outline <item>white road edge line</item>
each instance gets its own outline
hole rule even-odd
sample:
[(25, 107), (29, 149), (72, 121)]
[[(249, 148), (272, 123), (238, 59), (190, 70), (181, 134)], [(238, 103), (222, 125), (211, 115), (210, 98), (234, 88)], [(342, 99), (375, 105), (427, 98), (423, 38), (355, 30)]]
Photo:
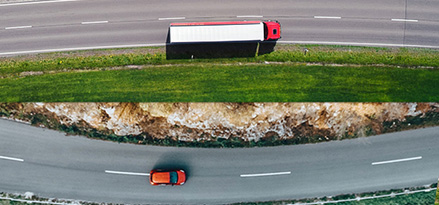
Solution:
[(80, 23), (84, 25), (87, 24), (99, 24), (108, 23), (108, 21), (93, 21), (89, 22), (82, 22)]
[(158, 20), (174, 20), (185, 19), (185, 17), (171, 17), (167, 18), (158, 18)]
[(0, 56), (13, 55), (25, 54), (36, 53), (43, 53), (54, 52), (73, 51), (85, 50), (102, 49), (121, 48), (141, 47), (156, 46), (163, 46), (167, 44), (163, 43), (159, 43), (157, 44), (144, 44), (124, 45), (104, 46), (86, 47), (68, 48), (52, 49), (36, 50), (26, 51), (22, 51), (8, 52), (0, 53)]
[[(43, 201), (31, 200), (19, 199), (8, 197), (4, 197), (0, 196), (0, 199), (6, 200), (15, 201), (23, 202), (27, 204), (42, 204), (59, 205), (71, 205), (67, 203), (61, 203), (49, 201)], [(77, 203), (71, 203), (72, 205)], [(77, 204), (79, 204), (78, 202)]]
[(235, 16), (238, 18), (263, 18), (263, 16), (255, 15), (244, 15), (240, 16)]
[(268, 173), (252, 174), (241, 174), (240, 177), (252, 177), (267, 176), (283, 175), (287, 175), (292, 173), (290, 172), (276, 172), (274, 173)]
[(407, 22), (418, 22), (418, 20), (410, 19), (391, 19), (391, 21)]
[(0, 159), (10, 160), (15, 161), (24, 162), (24, 160), (22, 159), (10, 157), (0, 156)]
[(65, 2), (69, 2), (80, 1), (78, 0), (50, 0), (52, 1), (48, 1), (32, 2), (15, 3), (5, 4), (0, 4), (0, 7), (11, 6), (23, 5), (38, 4), (54, 3)]
[(5, 27), (6, 30), (18, 29), (31, 28), (33, 27), (31, 26), (16, 26), (14, 27)]
[(415, 160), (422, 159), (422, 156), (418, 156), (418, 157), (407, 158), (394, 160), (385, 161), (377, 162), (373, 162), (372, 165), (376, 165), (385, 164), (392, 163), (401, 162)]
[(377, 46), (396, 47), (405, 47), (424, 48), (439, 48), (439, 46), (425, 45), (421, 45), (401, 44), (396, 44), (376, 43), (369, 43), (349, 42), (335, 42), (317, 41), (278, 41), (278, 43), (284, 43), (303, 44), (316, 44), (335, 45), (345, 45), (364, 46)]
[(341, 19), (341, 17), (331, 16), (314, 16), (314, 18), (319, 19)]
[(148, 176), (151, 174), (147, 173), (143, 173), (127, 172), (117, 171), (105, 170), (105, 173), (115, 174), (128, 175), (146, 176)]
[[(122, 45), (99, 46), (89, 47), (66, 48), (54, 49), (33, 50), (27, 51), (20, 51), (6, 52), (0, 53), (0, 56), (15, 55), (27, 54), (36, 53), (61, 52), (66, 51), (74, 51), (87, 50), (100, 49), (123, 48), (138, 47), (161, 46), (165, 46), (167, 43), (158, 43), (154, 44), (144, 44)], [(345, 45), (368, 46), (374, 46), (397, 47), (404, 47), (425, 48), (439, 48), (439, 46), (423, 45), (398, 44), (371, 43), (346, 42), (336, 42), (314, 41), (278, 41), (278, 43), (297, 44), (313, 44), (336, 45)]]

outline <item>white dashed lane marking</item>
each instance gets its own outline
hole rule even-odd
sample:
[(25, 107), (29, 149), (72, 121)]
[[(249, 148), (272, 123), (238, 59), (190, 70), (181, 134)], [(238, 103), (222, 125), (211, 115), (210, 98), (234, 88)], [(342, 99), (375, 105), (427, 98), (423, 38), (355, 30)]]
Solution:
[(289, 172), (281, 172), (267, 173), (251, 174), (241, 174), (240, 177), (254, 177), (269, 176), (284, 175), (288, 175), (292, 173), (288, 171)]
[(142, 173), (130, 172), (114, 171), (109, 170), (105, 170), (105, 173), (114, 174), (129, 175), (144, 176), (148, 176), (151, 174), (147, 173)]
[(178, 19), (182, 20), (180, 19), (185, 19), (185, 17), (169, 17), (167, 18), (158, 18), (158, 20), (180, 20)]
[(373, 162), (372, 165), (378, 165), (383, 164), (394, 163), (408, 161), (417, 160), (422, 159), (422, 156), (420, 156), (416, 157), (408, 158), (400, 159), (385, 161), (377, 162)]
[(13, 27), (5, 27), (6, 30), (19, 29), (32, 28), (32, 26), (17, 26)]
[(418, 22), (418, 20), (410, 19), (391, 19), (391, 21), (404, 22)]
[(341, 19), (341, 17), (331, 16), (314, 16), (314, 18), (319, 19)]
[(82, 22), (81, 24), (85, 25), (86, 24), (101, 24), (108, 23), (108, 21), (92, 21), (88, 22)]
[(4, 156), (0, 156), (0, 159), (8, 160), (15, 161), (24, 162), (24, 160), (19, 158), (9, 157)]

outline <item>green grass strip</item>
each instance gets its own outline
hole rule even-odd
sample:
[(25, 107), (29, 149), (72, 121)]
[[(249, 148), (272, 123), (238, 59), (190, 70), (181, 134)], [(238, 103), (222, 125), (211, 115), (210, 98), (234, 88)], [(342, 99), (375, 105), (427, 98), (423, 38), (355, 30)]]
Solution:
[(404, 102), (408, 101), (427, 102), (439, 101), (439, 69), (420, 69), (373, 67), (336, 67), (293, 65), (262, 65), (204, 66), (166, 66), (146, 68), (139, 70), (113, 70), (103, 71), (69, 72), (30, 76), (17, 78), (9, 77), (0, 79), (0, 102), (25, 102), (32, 101), (55, 102), (110, 102), (114, 101), (123, 102), (131, 101), (150, 102), (290, 102), (324, 101), (343, 102)]
[(6, 77), (16, 75), (22, 72), (37, 72), (60, 71), (83, 70), (87, 70), (99, 68), (104, 68), (128, 65), (146, 65), (163, 64), (166, 60), (165, 54), (161, 53), (157, 54), (141, 54), (129, 53), (131, 54), (105, 55), (80, 56), (60, 57), (51, 58), (51, 55), (43, 54), (39, 57), (35, 57), (23, 60), (19, 58), (6, 58), (2, 60), (0, 58), (0, 76)]
[(439, 181), (438, 184), (436, 194), (435, 205), (439, 205)]
[[(344, 46), (329, 46), (307, 45), (283, 45), (280, 49), (267, 55), (259, 56), (259, 58), (267, 61), (294, 62), (301, 62), (346, 64), (369, 65), (387, 65), (409, 67), (414, 67), (421, 66), (439, 68), (439, 50), (412, 48), (383, 48)], [(304, 48), (309, 49), (305, 55)]]
[[(198, 63), (206, 63), (217, 62), (222, 63), (245, 62), (262, 62), (266, 61), (289, 62), (306, 62), (313, 63), (334, 64), (383, 65), (407, 67), (416, 67), (421, 66), (435, 68), (439, 68), (439, 50), (429, 49), (407, 48), (380, 48), (345, 46), (298, 45), (276, 45), (275, 51), (267, 54), (249, 58), (206, 59), (184, 60), (166, 60), (165, 48), (161, 47), (126, 49), (107, 49), (88, 51), (64, 52), (42, 54), (20, 57), (0, 58), (0, 76), (3, 77), (17, 75), (23, 72), (44, 72), (55, 71), (86, 70), (100, 68), (105, 68), (129, 65), (157, 65), (181, 63), (191, 64)], [(304, 48), (309, 49), (305, 55)]]
[[(0, 101), (5, 102), (46, 101), (122, 101), (165, 102), (289, 102), (307, 101), (396, 102), (414, 101), (421, 102), (438, 101), (437, 70), (439, 66), (439, 51), (432, 49), (400, 48), (378, 48), (346, 46), (291, 45), (277, 45), (274, 52), (252, 58), (203, 59), (187, 60), (167, 60), (163, 47), (127, 49), (109, 49), (32, 55), (22, 57), (0, 58)], [(106, 70), (128, 65), (150, 65), (154, 68), (141, 70), (97, 71), (97, 69)], [(293, 62), (297, 65), (266, 65), (250, 66), (249, 62), (257, 63), (266, 61)], [(317, 63), (325, 65), (338, 64), (337, 66), (299, 66), (297, 62)], [(232, 64), (243, 63), (245, 66), (215, 66), (211, 63), (220, 64)], [(47, 74), (53, 72), (71, 72), (67, 73)], [(166, 65), (171, 67), (154, 67), (158, 65)], [(74, 71), (88, 71), (82, 74)], [(22, 77), (36, 74), (40, 76)], [(304, 48), (309, 49), (305, 55)]]

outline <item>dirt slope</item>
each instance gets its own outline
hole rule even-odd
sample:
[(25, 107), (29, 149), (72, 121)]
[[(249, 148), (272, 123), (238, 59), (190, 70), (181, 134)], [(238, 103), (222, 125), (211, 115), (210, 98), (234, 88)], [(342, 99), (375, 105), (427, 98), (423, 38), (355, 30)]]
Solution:
[(176, 140), (187, 141), (198, 140), (214, 140), (218, 138), (240, 137), (245, 141), (258, 140), (268, 137), (276, 137), (280, 139), (288, 139), (296, 137), (305, 137), (318, 136), (320, 140), (340, 139), (347, 137), (363, 136), (373, 134), (378, 134), (389, 129), (398, 129), (399, 122), (403, 122), (408, 118), (414, 118), (421, 119), (430, 113), (439, 114), (439, 103), (242, 103), (105, 103), (13, 103), (1, 105), (9, 117), (16, 118), (41, 114), (51, 119), (66, 125), (75, 125), (81, 128), (93, 128), (101, 131), (110, 132), (120, 136), (146, 134), (155, 138), (171, 137)]

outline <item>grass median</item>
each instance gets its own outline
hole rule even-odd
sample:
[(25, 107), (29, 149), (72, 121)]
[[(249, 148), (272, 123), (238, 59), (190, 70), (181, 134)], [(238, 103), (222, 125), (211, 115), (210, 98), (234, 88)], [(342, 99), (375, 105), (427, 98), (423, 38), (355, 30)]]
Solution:
[(255, 65), (237, 66), (233, 65), (225, 66), (218, 65), (214, 66), (175, 66), (151, 67), (142, 69), (75, 72), (68, 72), (12, 78), (0, 79), (0, 98), (2, 102), (19, 102), (28, 101), (61, 102), (103, 101), (110, 102), (114, 101), (167, 102), (303, 102), (311, 101), (358, 102), (374, 102), (439, 101), (439, 70), (377, 67), (338, 67), (287, 65)]
[[(6, 58), (0, 59), (0, 102), (21, 102), (32, 101), (55, 102), (114, 101), (125, 102), (130, 101), (153, 102), (302, 102), (310, 101), (357, 102), (402, 102), (411, 101), (424, 102), (439, 101), (439, 69), (438, 51), (425, 49), (395, 49), (333, 46), (312, 46), (282, 45), (272, 53), (252, 58), (176, 60), (167, 60), (162, 48), (122, 49), (46, 54), (31, 56)], [(307, 55), (302, 51), (305, 46), (308, 50)]]

